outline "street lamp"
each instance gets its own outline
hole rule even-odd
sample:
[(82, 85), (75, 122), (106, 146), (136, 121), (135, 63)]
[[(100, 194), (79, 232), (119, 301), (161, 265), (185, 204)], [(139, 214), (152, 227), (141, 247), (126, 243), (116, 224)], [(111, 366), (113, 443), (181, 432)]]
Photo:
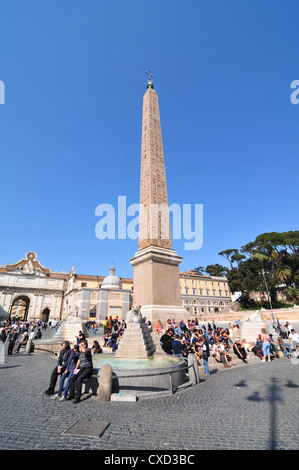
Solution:
[(266, 288), (268, 299), (270, 306), (271, 312), (272, 310), (271, 297), (269, 292), (266, 279), (265, 274), (265, 272), (263, 268), (262, 271), (261, 270), (263, 276)]
[(272, 318), (273, 322), (273, 326), (275, 324), (275, 320), (272, 308), (271, 297), (269, 292), (264, 269), (261, 270), (263, 276), (266, 288), (268, 299), (270, 306)]

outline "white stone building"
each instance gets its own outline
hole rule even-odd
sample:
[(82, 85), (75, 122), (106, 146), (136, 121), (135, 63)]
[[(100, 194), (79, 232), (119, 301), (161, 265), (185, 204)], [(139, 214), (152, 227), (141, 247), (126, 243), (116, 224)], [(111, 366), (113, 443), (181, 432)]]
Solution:
[(124, 320), (132, 305), (132, 279), (116, 277), (113, 265), (108, 276), (81, 275), (76, 273), (74, 268), (69, 272), (58, 273), (44, 267), (38, 260), (35, 252), (28, 252), (25, 257), (16, 263), (0, 266), (0, 320), (7, 320), (16, 318), (27, 321), (58, 321), (69, 316), (80, 317), (84, 322), (91, 321), (103, 321), (106, 316), (118, 317)]
[(37, 260), (37, 256), (35, 252), (28, 252), (25, 257), (16, 263), (0, 266), (0, 319), (5, 320), (18, 317), (23, 320), (41, 320), (48, 321), (50, 317), (52, 321), (61, 319), (64, 292), (68, 273), (58, 273), (46, 268)]

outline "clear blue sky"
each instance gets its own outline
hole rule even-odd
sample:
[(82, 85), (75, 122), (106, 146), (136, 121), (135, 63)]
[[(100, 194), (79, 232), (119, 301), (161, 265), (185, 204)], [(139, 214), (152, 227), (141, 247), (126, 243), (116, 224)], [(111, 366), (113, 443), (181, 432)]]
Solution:
[(116, 204), (118, 195), (126, 195), (128, 204), (139, 202), (142, 102), (147, 80), (146, 71), (151, 69), (159, 98), (169, 203), (204, 204), (203, 247), (197, 251), (184, 251), (184, 240), (174, 240), (174, 248), (183, 258), (180, 270), (217, 263), (226, 264), (217, 252), (230, 248), (239, 248), (264, 232), (298, 230), (298, 159), (299, 107), (290, 102), (290, 83), (299, 78), (299, 40), (298, 27), (299, 5), (298, 0), (208, 0), (159, 0), (12, 0), (0, 2), (0, 79), (5, 85), (5, 104), (0, 106), (1, 201), (0, 264), (17, 262), (27, 251), (35, 250), (41, 263), (52, 270), (69, 271), (74, 263), (77, 273), (105, 275), (113, 261), (119, 276), (132, 277), (133, 271), (129, 261), (137, 250), (137, 240), (98, 240), (95, 235), (95, 207), (102, 203)]

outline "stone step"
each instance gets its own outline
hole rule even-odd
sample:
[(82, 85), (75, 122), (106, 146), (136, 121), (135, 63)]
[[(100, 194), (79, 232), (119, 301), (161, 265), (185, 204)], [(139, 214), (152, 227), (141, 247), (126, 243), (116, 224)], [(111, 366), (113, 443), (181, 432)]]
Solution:
[(150, 333), (148, 327), (146, 323), (138, 322), (132, 322), (128, 321), (123, 337), (119, 343), (118, 348), (115, 353), (116, 357), (141, 358), (147, 358), (155, 352), (155, 346)]
[(153, 345), (131, 345), (119, 343), (118, 347), (118, 351), (122, 352), (123, 353), (125, 352), (131, 355), (134, 354), (135, 356), (142, 352), (149, 353), (151, 353), (155, 351), (155, 346)]
[(124, 332), (124, 336), (126, 335), (133, 334), (137, 334), (137, 333), (145, 337), (151, 337), (150, 332), (148, 330), (142, 329), (138, 329), (126, 328)]

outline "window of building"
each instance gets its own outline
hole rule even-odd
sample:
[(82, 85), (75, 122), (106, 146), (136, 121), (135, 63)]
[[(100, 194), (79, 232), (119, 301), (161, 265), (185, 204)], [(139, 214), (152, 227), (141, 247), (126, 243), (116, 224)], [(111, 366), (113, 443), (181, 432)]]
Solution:
[(121, 317), (121, 308), (120, 306), (116, 306), (110, 305), (109, 308), (109, 315), (111, 315), (114, 319), (117, 316)]
[(206, 290), (206, 295), (209, 296), (210, 294), (209, 293), (209, 289)]
[(188, 288), (185, 288), (185, 294), (188, 294)]
[(110, 292), (109, 294), (109, 298), (112, 300), (121, 300), (122, 298), (122, 294), (120, 293)]
[(216, 290), (213, 290), (213, 296), (216, 296)]
[(196, 292), (196, 289), (192, 289), (192, 292), (195, 296)]
[(219, 296), (222, 296), (222, 292), (223, 291), (219, 290)]
[(81, 282), (81, 287), (86, 287), (86, 283), (85, 282)]
[(90, 311), (90, 315), (89, 313), (90, 318), (96, 318), (96, 306), (91, 306)]
[(200, 295), (203, 295), (203, 290), (201, 288), (199, 292), (200, 292)]

